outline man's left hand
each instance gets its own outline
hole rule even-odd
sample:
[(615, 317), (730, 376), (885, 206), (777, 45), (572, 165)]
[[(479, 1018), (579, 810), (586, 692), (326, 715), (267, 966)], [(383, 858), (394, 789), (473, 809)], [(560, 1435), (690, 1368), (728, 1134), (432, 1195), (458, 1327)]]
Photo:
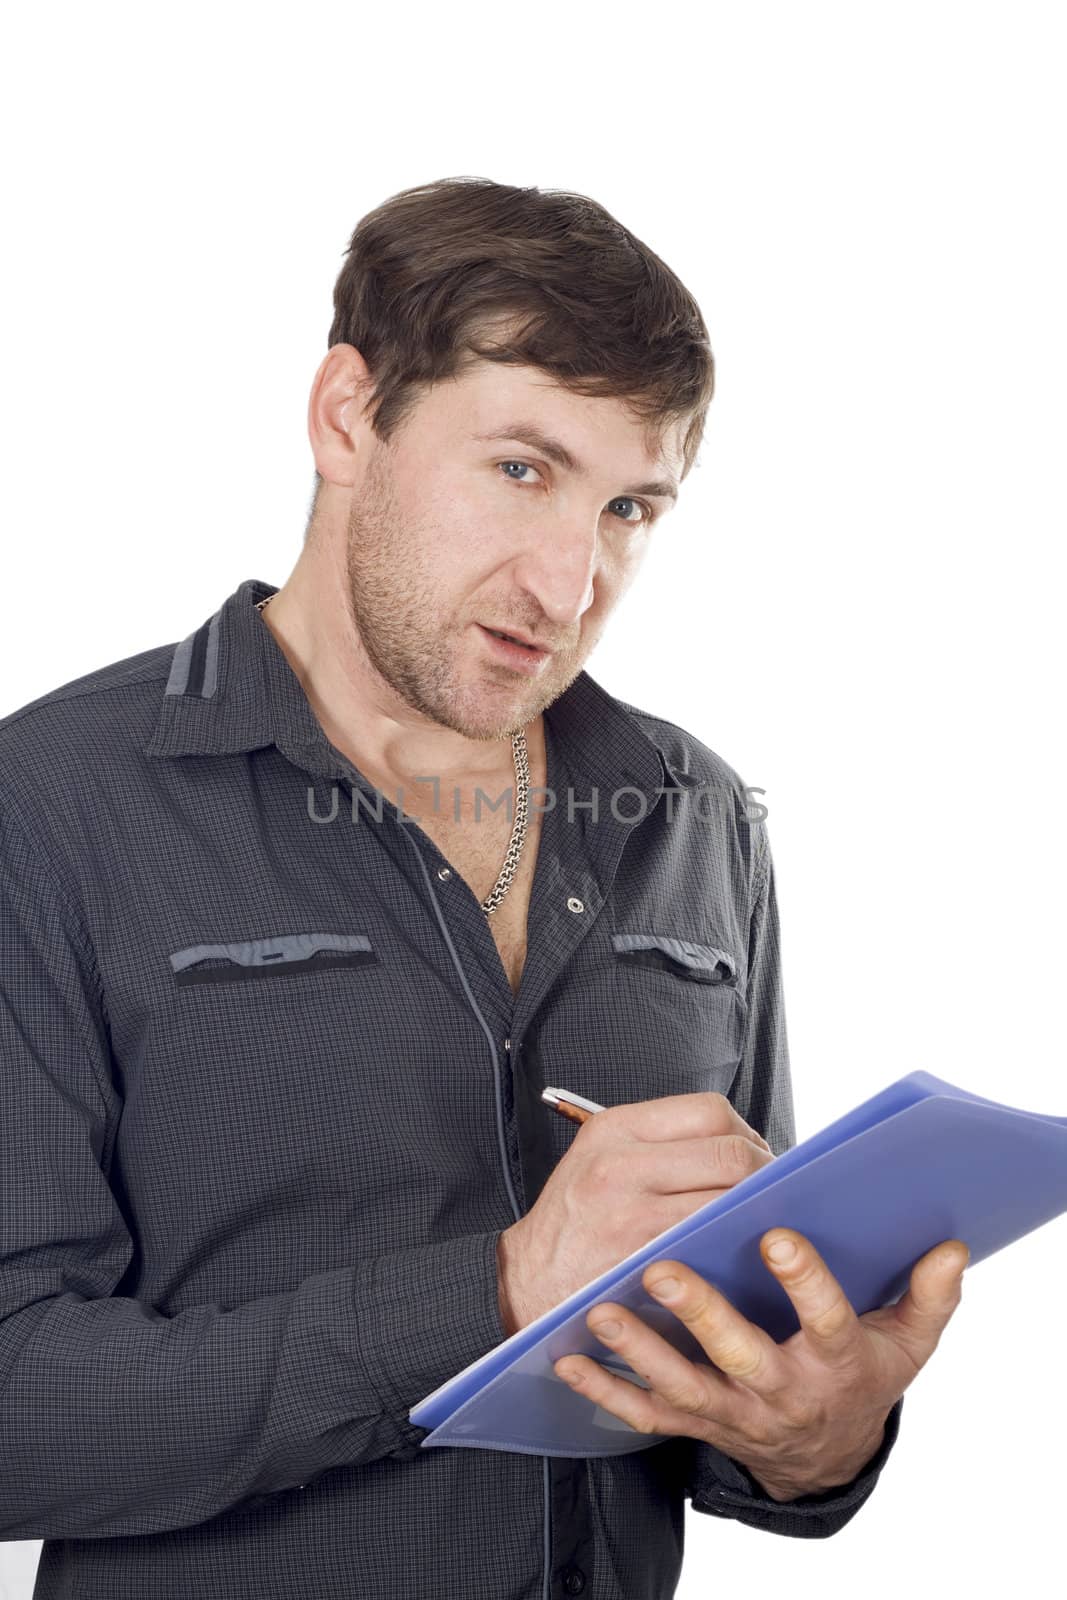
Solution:
[[(844, 1485), (858, 1474), (879, 1448), (889, 1410), (929, 1359), (962, 1296), (962, 1277), (971, 1256), (963, 1240), (945, 1240), (915, 1262), (907, 1291), (895, 1304), (858, 1316), (818, 1252), (802, 1234), (775, 1228), (761, 1238), (762, 1259), (790, 1297), (801, 1325), (798, 1331), (780, 1344), (740, 1314), (724, 1296), (683, 1262), (661, 1260), (648, 1267), (642, 1286), (686, 1325), (715, 1365), (691, 1362), (628, 1308), (603, 1301), (588, 1312), (587, 1327), (652, 1386), (648, 1390), (608, 1372), (590, 1357), (575, 1354), (559, 1358), (553, 1369), (580, 1392), (642, 1433), (689, 1436), (710, 1444), (745, 1466), (772, 1499), (782, 1501)], [(793, 1259), (779, 1264), (770, 1259), (769, 1248), (784, 1240), (795, 1244)], [(657, 1291), (670, 1276), (678, 1279), (677, 1297), (668, 1298)], [(610, 1336), (602, 1325), (615, 1319), (619, 1332)]]

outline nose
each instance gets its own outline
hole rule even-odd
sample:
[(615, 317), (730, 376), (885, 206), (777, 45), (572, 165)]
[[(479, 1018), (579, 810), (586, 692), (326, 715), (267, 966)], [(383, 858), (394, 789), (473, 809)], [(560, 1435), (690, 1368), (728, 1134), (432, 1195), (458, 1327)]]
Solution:
[(592, 525), (580, 524), (571, 516), (563, 525), (552, 529), (548, 518), (539, 521), (537, 537), (528, 544), (516, 561), (514, 569), (516, 581), (535, 598), (545, 616), (558, 628), (564, 628), (579, 621), (594, 601), (594, 580), (599, 558), (599, 519), (594, 519)]

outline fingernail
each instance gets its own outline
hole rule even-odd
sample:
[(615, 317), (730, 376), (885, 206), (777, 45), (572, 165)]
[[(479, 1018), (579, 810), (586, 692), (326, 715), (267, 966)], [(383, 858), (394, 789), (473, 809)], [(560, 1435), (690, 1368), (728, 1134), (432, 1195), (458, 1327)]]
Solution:
[(593, 1325), (592, 1330), (597, 1337), (614, 1338), (621, 1332), (621, 1324), (615, 1320), (605, 1320)]
[(780, 1239), (768, 1247), (767, 1253), (769, 1257), (775, 1264), (783, 1265), (794, 1259), (796, 1252), (796, 1246), (790, 1239)]
[(666, 1276), (650, 1285), (650, 1292), (660, 1299), (669, 1300), (676, 1298), (681, 1292), (681, 1285), (679, 1280), (672, 1276)]

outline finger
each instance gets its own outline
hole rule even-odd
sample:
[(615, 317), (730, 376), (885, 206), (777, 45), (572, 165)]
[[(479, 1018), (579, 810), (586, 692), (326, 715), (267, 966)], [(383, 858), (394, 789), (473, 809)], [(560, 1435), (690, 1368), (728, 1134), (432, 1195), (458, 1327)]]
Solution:
[[(772, 1229), (761, 1238), (761, 1248), (765, 1262), (789, 1297), (815, 1354), (829, 1363), (841, 1361), (857, 1353), (863, 1343), (864, 1335), (853, 1307), (823, 1259), (808, 1239), (792, 1230)], [(772, 1251), (791, 1248), (786, 1260), (776, 1260)]]
[(697, 1193), (704, 1190), (731, 1188), (774, 1160), (773, 1155), (747, 1137), (735, 1133), (708, 1139), (679, 1140), (673, 1143), (668, 1162), (655, 1144), (628, 1145), (620, 1149), (620, 1159), (625, 1161), (628, 1174), (633, 1174), (633, 1187), (655, 1193)]
[[(656, 1301), (666, 1306), (686, 1326), (722, 1373), (767, 1399), (784, 1390), (788, 1381), (787, 1367), (778, 1346), (765, 1331), (747, 1320), (716, 1288), (681, 1261), (660, 1261), (653, 1264), (642, 1279), (643, 1286)], [(718, 1402), (721, 1407), (727, 1398), (724, 1391)], [(676, 1283), (677, 1292), (671, 1293), (671, 1279)]]
[[(741, 1117), (724, 1094), (718, 1091), (699, 1091), (636, 1102), (627, 1102), (607, 1109), (611, 1117), (638, 1139), (656, 1142), (664, 1140), (703, 1139), (729, 1133), (740, 1134), (770, 1151), (768, 1142)], [(601, 1117), (591, 1117), (588, 1126), (602, 1125)]]
[(961, 1300), (963, 1275), (970, 1260), (970, 1250), (962, 1240), (943, 1241), (919, 1259), (912, 1269), (908, 1290), (893, 1308), (897, 1327), (913, 1360), (920, 1367), (934, 1351), (944, 1329)]
[(734, 1425), (739, 1410), (737, 1396), (722, 1376), (711, 1369), (692, 1362), (643, 1319), (625, 1307), (602, 1302), (587, 1315), (587, 1325), (600, 1341), (628, 1364), (632, 1370), (647, 1381), (658, 1396), (675, 1412), (706, 1417), (715, 1416), (720, 1424)]
[(660, 1433), (668, 1436), (685, 1435), (702, 1438), (706, 1437), (702, 1426), (693, 1414), (675, 1410), (663, 1398), (628, 1379), (611, 1374), (590, 1358), (582, 1355), (570, 1355), (556, 1363), (554, 1369), (559, 1376), (578, 1392), (621, 1419), (641, 1434)]

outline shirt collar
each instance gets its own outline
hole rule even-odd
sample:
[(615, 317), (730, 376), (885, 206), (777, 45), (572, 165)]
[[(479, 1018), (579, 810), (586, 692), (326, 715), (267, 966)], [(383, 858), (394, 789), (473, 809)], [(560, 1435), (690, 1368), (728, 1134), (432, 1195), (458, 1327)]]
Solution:
[[(329, 742), (287, 658), (256, 609), (256, 602), (275, 592), (278, 586), (248, 578), (224, 601), (220, 608), (174, 647), (157, 723), (143, 753), (152, 757), (234, 754), (273, 744), (306, 767), (325, 776), (343, 776), (347, 770)], [(669, 765), (666, 754), (630, 711), (583, 670), (545, 712), (553, 733), (563, 742), (568, 762), (603, 792), (630, 785), (646, 793), (649, 812), (658, 800), (657, 787), (693, 781)], [(625, 798), (618, 803), (628, 815), (634, 806)]]

